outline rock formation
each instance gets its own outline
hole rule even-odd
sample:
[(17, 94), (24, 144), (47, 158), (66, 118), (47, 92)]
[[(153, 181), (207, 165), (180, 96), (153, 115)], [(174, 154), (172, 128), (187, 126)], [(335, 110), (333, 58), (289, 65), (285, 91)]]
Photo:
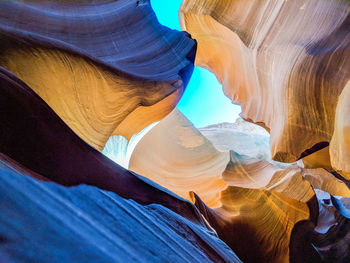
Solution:
[[(264, 1), (184, 0), (180, 12), (181, 26), (191, 34), (169, 29), (159, 24), (148, 0), (56, 1), (0, 1), (0, 262), (217, 262), (348, 262), (350, 258), (350, 125), (349, 2), (337, 0), (288, 0)], [(175, 108), (190, 79), (195, 62), (215, 73), (228, 97), (242, 106), (242, 118), (263, 127), (259, 128), (240, 119), (233, 124), (216, 124), (198, 130), (180, 111)]]
[(168, 29), (158, 23), (148, 1), (109, 1), (105, 0), (92, 3), (88, 2), (84, 3), (71, 1), (0, 1), (0, 66), (5, 67), (28, 85), (49, 104), (49, 105), (82, 139), (101, 151), (109, 137), (113, 134), (122, 135), (128, 139), (135, 133), (166, 116), (175, 106), (182, 94), (191, 74), (196, 47), (195, 41), (190, 38), (188, 34)]
[(175, 109), (174, 111), (161, 121), (145, 135), (137, 145), (131, 156), (129, 169), (146, 177), (169, 189), (179, 195), (188, 199), (190, 190), (200, 194), (205, 202), (211, 206), (219, 206), (220, 192), (227, 187), (221, 176), (229, 160), (229, 156), (228, 152), (219, 152), (214, 147), (193, 125), (179, 110)]
[(261, 127), (245, 121), (238, 117), (235, 123), (223, 123), (200, 128), (199, 131), (212, 142), (216, 149), (220, 151), (228, 151), (232, 150), (236, 153), (258, 159), (267, 161), (279, 166), (284, 167), (288, 166), (288, 164), (278, 162), (271, 160), (271, 155), (269, 145), (269, 135), (267, 131)]
[(144, 206), (133, 201), (125, 199), (111, 192), (100, 190), (98, 188), (86, 185), (68, 188), (47, 182), (41, 182), (29, 177), (14, 164), (3, 160), (0, 155), (0, 211), (0, 262), (166, 262), (241, 262), (233, 252), (216, 235), (214, 231), (201, 224), (194, 224), (163, 206), (152, 204)]
[[(194, 202), (210, 224), (217, 232), (220, 238), (226, 242), (244, 262), (288, 262), (300, 254), (300, 250), (294, 249), (294, 236), (290, 239), (295, 228), (300, 223), (310, 221), (309, 203), (316, 199), (315, 191), (324, 191), (334, 196), (350, 197), (350, 189), (340, 180), (324, 169), (309, 169), (299, 167), (296, 163), (287, 166), (279, 165), (263, 160), (239, 154), (231, 150), (219, 152), (176, 108), (172, 113), (155, 126), (142, 138), (133, 151), (129, 165), (129, 169), (144, 175), (183, 197), (188, 198)], [(217, 146), (223, 145), (227, 138), (219, 135), (226, 134), (228, 126), (233, 126), (227, 124), (201, 129), (211, 135)], [(247, 135), (236, 131), (235, 135), (230, 137), (238, 140), (247, 140)], [(326, 221), (322, 227), (328, 229), (335, 225), (335, 221)], [(310, 247), (311, 258), (318, 253)], [(317, 223), (309, 231), (317, 231)], [(326, 218), (332, 218), (329, 214)]]
[(349, 152), (344, 140), (348, 123), (344, 119), (346, 112), (346, 85), (350, 77), (349, 52), (349, 2), (340, 0), (332, 1), (282, 1), (264, 1), (184, 0), (180, 10), (180, 20), (182, 29), (187, 30), (198, 42), (196, 64), (214, 72), (223, 86), (225, 94), (234, 102), (242, 106), (241, 116), (245, 119), (260, 124), (271, 133), (270, 146), (273, 159), (282, 162), (293, 162), (326, 146), (332, 141), (330, 151), (333, 168), (343, 172), (350, 172), (346, 162)]
[(114, 135), (109, 138), (102, 152), (105, 155), (123, 167), (128, 169), (131, 156), (136, 146), (146, 133), (155, 126), (158, 122), (153, 123), (145, 128), (140, 132), (132, 136), (129, 141), (125, 137), (118, 135)]
[[(155, 258), (160, 261), (164, 260), (210, 262), (240, 262), (236, 255), (219, 239), (194, 206), (188, 201), (182, 199), (166, 189), (137, 174), (124, 169), (90, 146), (75, 134), (51, 109), (40, 97), (14, 75), (0, 67), (0, 121), (1, 125), (0, 152), (1, 195), (0, 200), (1, 213), (0, 220), (0, 240), (1, 248), (0, 259), (31, 262), (46, 261), (49, 254), (51, 262), (57, 262), (65, 258), (72, 261), (71, 254), (75, 253), (77, 260), (92, 262), (96, 260), (123, 262), (127, 260), (151, 261)], [(66, 186), (89, 184), (112, 192), (99, 190), (95, 187), (83, 186), (68, 188), (37, 180), (46, 181), (53, 181)]]
[[(189, 208), (189, 217), (196, 221), (202, 221), (200, 216), (188, 201), (185, 205), (175, 204), (184, 202), (165, 189), (155, 188), (149, 184), (148, 180), (121, 167), (90, 146), (80, 138), (52, 111), (48, 105), (27, 86), (13, 75), (4, 69), (0, 68), (0, 89), (1, 93), (0, 100), (0, 122), (2, 123), (0, 141), (0, 152), (32, 171), (60, 184), (68, 186), (83, 184), (93, 185), (106, 190), (112, 191), (125, 198), (131, 198), (143, 204), (156, 203), (167, 204), (182, 215)], [(158, 200), (156, 191), (160, 191)], [(18, 115), (22, 117), (17, 119)]]

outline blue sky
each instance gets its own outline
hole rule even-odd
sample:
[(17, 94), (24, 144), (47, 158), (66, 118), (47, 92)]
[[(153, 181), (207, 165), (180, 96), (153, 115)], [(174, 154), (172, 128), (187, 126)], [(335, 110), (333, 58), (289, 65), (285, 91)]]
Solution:
[[(224, 94), (222, 90), (221, 85), (217, 80), (214, 74), (202, 68), (195, 67), (191, 80), (178, 106), (181, 112), (197, 127), (203, 127), (211, 124), (215, 124), (223, 122), (234, 122), (241, 110), (240, 106), (234, 105)], [(174, 29), (181, 30), (178, 19), (178, 12), (182, 0), (151, 0), (151, 4), (157, 16), (160, 23), (170, 28)]]

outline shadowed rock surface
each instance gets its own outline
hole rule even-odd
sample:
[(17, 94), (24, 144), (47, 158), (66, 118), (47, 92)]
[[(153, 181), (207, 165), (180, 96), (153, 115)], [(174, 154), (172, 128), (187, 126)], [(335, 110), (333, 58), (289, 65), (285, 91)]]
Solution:
[[(195, 203), (210, 224), (218, 233), (220, 238), (226, 242), (244, 262), (288, 262), (296, 256), (303, 254), (300, 250), (294, 251), (294, 242), (293, 229), (298, 226), (299, 222), (310, 221), (310, 214), (308, 204), (315, 196), (315, 191), (319, 189), (337, 196), (350, 197), (350, 190), (345, 183), (337, 179), (330, 173), (324, 169), (308, 169), (300, 167), (296, 164), (280, 167), (268, 162), (236, 153), (234, 151), (218, 152), (209, 142), (179, 111), (176, 110), (149, 131), (140, 141), (132, 155), (129, 168), (136, 171), (170, 189)], [(326, 222), (317, 228), (325, 229), (323, 235), (333, 226), (332, 215), (328, 213), (319, 218)], [(215, 136), (216, 145), (225, 144), (226, 137)], [(199, 196), (203, 195), (203, 201), (198, 201), (197, 195), (186, 196), (188, 192), (196, 192)], [(221, 180), (220, 188), (217, 184), (208, 182)], [(223, 160), (219, 159), (221, 155), (231, 157)], [(226, 168), (222, 170), (222, 162), (227, 163)], [(342, 243), (339, 250), (343, 249), (347, 246)], [(313, 247), (310, 253), (317, 254)], [(289, 250), (293, 245), (293, 253)], [(236, 132), (236, 139), (240, 138)], [(203, 164), (200, 160), (207, 160)], [(317, 229), (314, 224), (312, 230)], [(304, 238), (309, 238), (305, 233)]]
[(135, 133), (140, 131), (148, 125), (165, 117), (177, 104), (191, 76), (196, 48), (196, 44), (187, 33), (169, 29), (159, 24), (151, 7), (149, 1), (131, 1), (127, 0), (113, 1), (106, 0), (102, 1), (0, 1), (0, 65), (12, 72), (31, 87), (78, 135), (95, 148), (102, 150), (111, 134), (122, 135), (128, 139)]
[(184, 216), (201, 223), (202, 218), (191, 203), (182, 200), (164, 188), (159, 188), (152, 186), (153, 183), (146, 179), (121, 167), (90, 146), (76, 135), (50, 108), (50, 107), (27, 86), (13, 75), (4, 69), (0, 69), (0, 122), (2, 123), (0, 133), (0, 151), (18, 163), (38, 174), (58, 183), (68, 186), (83, 184), (93, 185), (106, 190), (112, 191), (125, 198), (131, 198), (143, 204), (160, 203), (170, 207)]
[[(242, 106), (242, 117), (263, 127), (259, 129), (239, 119), (235, 124), (220, 124), (198, 129), (175, 107), (184, 91), (191, 75), (198, 45), (188, 33), (171, 30), (159, 24), (148, 0), (56, 1), (0, 1), (0, 262), (240, 262), (239, 258), (245, 262), (348, 262), (350, 258), (350, 202), (349, 79), (349, 2), (337, 0), (284, 1), (234, 0), (184, 0), (180, 12), (180, 23), (199, 41), (196, 64), (215, 72), (228, 98)], [(293, 163), (278, 163), (273, 160)]]
[(0, 258), (1, 262), (166, 262), (241, 262), (227, 245), (222, 242), (213, 231), (200, 224), (195, 224), (161, 205), (151, 204), (144, 206), (132, 200), (123, 198), (111, 192), (101, 190), (95, 187), (83, 185), (68, 188), (49, 182), (42, 182), (27, 176), (13, 164), (7, 162), (2, 158), (0, 162)]

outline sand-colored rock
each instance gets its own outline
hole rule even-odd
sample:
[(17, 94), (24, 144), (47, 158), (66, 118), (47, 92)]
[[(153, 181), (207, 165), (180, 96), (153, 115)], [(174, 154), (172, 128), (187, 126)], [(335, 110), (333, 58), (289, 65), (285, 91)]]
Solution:
[(200, 194), (207, 204), (212, 207), (219, 206), (220, 192), (228, 186), (223, 180), (221, 175), (225, 168), (229, 160), (229, 156), (228, 152), (219, 152), (214, 147), (193, 125), (179, 110), (175, 109), (174, 111), (160, 122), (145, 135), (137, 145), (131, 156), (129, 165), (129, 169), (146, 177), (169, 189), (179, 195), (188, 199), (190, 190)]
[(345, 159), (348, 154), (348, 149), (343, 142), (342, 135), (347, 125), (344, 119), (346, 108), (344, 98), (346, 92), (344, 88), (350, 77), (349, 49), (349, 1), (320, 1), (316, 0), (306, 1), (265, 1), (255, 0), (249, 1), (241, 0), (235, 1), (215, 0), (211, 1), (199, 0), (184, 0), (179, 12), (182, 29), (187, 30), (198, 42), (197, 65), (208, 69), (214, 73), (222, 84), (225, 94), (234, 102), (242, 106), (241, 116), (247, 120), (258, 123), (271, 132), (270, 147), (273, 159), (282, 162), (293, 162), (323, 147), (332, 140), (331, 155), (332, 165), (335, 169), (349, 172)]
[[(240, 154), (231, 150), (219, 152), (178, 110), (174, 110), (171, 114), (150, 130), (140, 141), (136, 146), (131, 158), (129, 168), (151, 179), (173, 191), (183, 197), (188, 198), (195, 203), (210, 224), (218, 233), (221, 239), (225, 241), (237, 254), (245, 262), (289, 262), (289, 248), (293, 229), (300, 222), (310, 220), (308, 203), (315, 198), (314, 189), (319, 189), (333, 195), (350, 196), (350, 190), (346, 185), (324, 169), (309, 169), (300, 167), (296, 163), (283, 167), (267, 161)], [(219, 136), (225, 133), (234, 124), (226, 124), (200, 129), (209, 134), (217, 146), (224, 147), (228, 136)], [(333, 221), (326, 219), (322, 229), (329, 229)], [(239, 140), (240, 133), (243, 139), (247, 139), (247, 134), (236, 132), (234, 139)], [(203, 195), (203, 202), (199, 200), (193, 192), (199, 196)], [(217, 184), (211, 183), (220, 180), (221, 189)], [(244, 143), (240, 142), (238, 148), (242, 148)], [(214, 165), (219, 159), (221, 165)], [(217, 156), (225, 156), (223, 160)], [(247, 141), (248, 147), (252, 143)], [(227, 165), (224, 169), (224, 161)]]
[(309, 218), (309, 211), (307, 205), (303, 202), (290, 198), (283, 194), (272, 191), (234, 187), (230, 187), (223, 192), (221, 201), (223, 206), (214, 210), (209, 208), (197, 197), (196, 199), (196, 205), (211, 225), (217, 232), (220, 238), (224, 240), (237, 254), (241, 258), (243, 262), (289, 262), (289, 245), (291, 232), (296, 223)]
[(335, 127), (332, 139), (330, 143), (330, 155), (331, 163), (334, 168), (339, 171), (344, 172), (343, 174), (346, 179), (350, 180), (350, 79), (339, 98), (336, 112)]
[[(120, 135), (130, 136), (130, 130), (134, 133), (138, 132), (140, 128), (138, 124), (147, 125), (149, 121), (158, 121), (160, 117), (156, 115), (142, 116), (147, 107), (138, 105), (151, 105), (155, 107), (158, 102), (166, 98), (171, 100), (172, 97), (167, 98), (175, 89), (169, 84), (151, 82), (147, 83), (121, 77), (114, 74), (85, 61), (84, 59), (57, 51), (28, 49), (24, 50), (18, 46), (7, 50), (0, 55), (0, 65), (11, 71), (28, 84), (82, 139), (97, 149), (102, 150), (106, 142), (120, 124), (129, 125), (129, 131)], [(133, 122), (135, 117), (129, 122), (125, 119), (132, 114), (139, 117), (137, 122)], [(165, 110), (158, 108), (164, 117), (171, 109)], [(176, 101), (179, 97), (173, 97)]]
[(59, 117), (33, 90), (9, 71), (0, 67), (0, 150), (1, 156), (6, 156), (5, 161), (11, 166), (19, 164), (23, 169), (16, 168), (17, 172), (24, 172), (37, 178), (38, 175), (56, 183), (66, 186), (73, 186), (84, 184), (93, 186), (113, 192), (126, 199), (132, 199), (142, 205), (155, 204), (160, 204), (187, 218), (191, 221), (206, 225), (201, 216), (192, 203), (179, 197), (173, 193), (142, 176), (123, 168), (89, 145), (77, 135)]

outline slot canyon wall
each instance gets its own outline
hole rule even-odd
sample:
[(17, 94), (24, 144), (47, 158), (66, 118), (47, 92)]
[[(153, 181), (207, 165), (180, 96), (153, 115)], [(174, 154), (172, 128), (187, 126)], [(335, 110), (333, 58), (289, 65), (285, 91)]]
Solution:
[[(0, 1), (0, 262), (327, 262), (350, 262), (350, 27), (350, 2), (338, 0), (301, 1), (293, 0), (183, 0), (179, 13), (182, 32), (169, 29), (158, 22), (149, 0), (55, 1)], [(241, 120), (197, 128), (176, 107), (190, 80), (194, 65), (206, 68), (216, 75), (226, 96), (242, 107)]]
[[(332, 168), (348, 179), (349, 146), (345, 141), (348, 136), (348, 123), (344, 119), (347, 87), (350, 75), (349, 68), (349, 1), (312, 0), (308, 1), (260, 1), (184, 0), (180, 9), (180, 22), (183, 29), (188, 31), (198, 42), (199, 46), (196, 58), (196, 64), (213, 72), (222, 84), (225, 94), (234, 102), (242, 106), (242, 118), (264, 126), (270, 133), (270, 146), (273, 159), (282, 162), (293, 162), (331, 144), (320, 156), (329, 155)], [(325, 160), (323, 167), (330, 166)]]

